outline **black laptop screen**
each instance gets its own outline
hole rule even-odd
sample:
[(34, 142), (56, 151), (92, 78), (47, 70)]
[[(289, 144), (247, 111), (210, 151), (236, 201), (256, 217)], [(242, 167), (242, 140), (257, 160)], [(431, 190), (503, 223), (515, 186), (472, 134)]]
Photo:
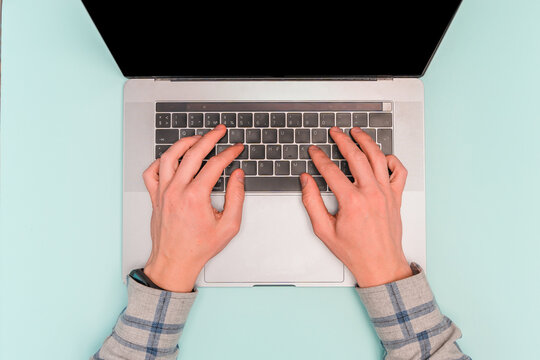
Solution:
[(130, 77), (231, 78), (333, 78), (391, 76), (422, 76), (461, 1), (401, 2), (399, 6), (387, 1), (374, 1), (377, 5), (366, 6), (367, 2), (314, 1), (305, 6), (295, 2), (250, 2), (246, 4), (172, 1), (125, 2), (124, 6), (111, 6), (114, 2), (99, 0), (84, 0), (83, 2), (124, 75)]

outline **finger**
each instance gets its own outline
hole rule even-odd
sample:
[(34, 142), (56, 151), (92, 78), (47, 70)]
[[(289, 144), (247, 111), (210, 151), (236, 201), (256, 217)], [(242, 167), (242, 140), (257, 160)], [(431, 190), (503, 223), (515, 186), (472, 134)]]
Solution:
[(387, 155), (386, 159), (388, 166), (388, 168), (392, 173), (389, 178), (390, 185), (394, 192), (399, 195), (400, 199), (405, 186), (408, 171), (397, 157), (393, 155)]
[(356, 181), (361, 186), (366, 186), (373, 183), (376, 180), (372, 169), (366, 156), (353, 141), (353, 140), (337, 127), (333, 127), (330, 132), (331, 135), (344, 158), (346, 159), (352, 174)]
[(159, 172), (160, 160), (159, 158), (153, 162), (143, 173), (143, 180), (151, 199), (152, 205), (154, 208), (156, 204), (157, 194), (159, 184)]
[(237, 234), (239, 230), (242, 217), (243, 205), (245, 192), (244, 189), (244, 173), (242, 169), (236, 169), (231, 175), (227, 184), (223, 214), (221, 219), (226, 227), (226, 231), (230, 233), (232, 237)]
[(312, 224), (314, 233), (324, 242), (332, 236), (333, 236), (335, 230), (333, 221), (332, 220), (333, 216), (328, 211), (324, 203), (316, 182), (310, 175), (304, 173), (300, 175), (300, 179), (302, 186), (302, 200)]
[(350, 193), (356, 190), (356, 187), (351, 182), (337, 166), (334, 162), (330, 160), (326, 154), (321, 149), (316, 146), (310, 146), (308, 151), (317, 169), (324, 178), (327, 183), (339, 202), (341, 203), (346, 200)]
[(384, 154), (381, 150), (378, 144), (376, 144), (370, 136), (359, 128), (357, 127), (350, 130), (352, 136), (360, 146), (362, 150), (366, 156), (372, 169), (373, 173), (375, 177), (379, 183), (384, 184), (388, 184), (388, 171), (386, 159)]
[(173, 177), (179, 165), (179, 159), (196, 143), (201, 139), (200, 135), (190, 137), (182, 138), (176, 142), (163, 153), (160, 159), (159, 174), (159, 179), (161, 188), (164, 189), (169, 183)]
[(203, 160), (214, 147), (219, 140), (226, 134), (226, 127), (222, 124), (220, 124), (202, 137), (184, 156), (175, 175), (175, 182), (186, 184), (192, 181), (194, 176), (196, 175), (200, 168)]
[(244, 146), (241, 144), (236, 144), (231, 146), (219, 154), (211, 158), (201, 170), (195, 178), (192, 183), (193, 186), (199, 187), (204, 191), (210, 193), (216, 183), (222, 175), (224, 170), (243, 150)]

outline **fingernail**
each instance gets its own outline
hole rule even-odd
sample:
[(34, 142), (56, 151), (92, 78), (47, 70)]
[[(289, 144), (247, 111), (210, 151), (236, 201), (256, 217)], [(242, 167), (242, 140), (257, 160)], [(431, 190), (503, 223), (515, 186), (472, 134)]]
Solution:
[(236, 172), (236, 176), (237, 180), (241, 182), (242, 183), (244, 183), (244, 172), (241, 170)]
[(331, 128), (331, 131), (337, 132), (335, 131), (340, 131), (342, 130), (338, 127), (335, 126)]
[(306, 188), (305, 187), (307, 184), (307, 176), (303, 174), (300, 176), (300, 180), (302, 188)]
[(307, 149), (310, 150), (308, 149), (317, 150), (321, 150), (318, 146), (314, 145), (312, 145)]
[(357, 132), (355, 133), (361, 132), (361, 129), (358, 127), (354, 127), (350, 130), (353, 132)]

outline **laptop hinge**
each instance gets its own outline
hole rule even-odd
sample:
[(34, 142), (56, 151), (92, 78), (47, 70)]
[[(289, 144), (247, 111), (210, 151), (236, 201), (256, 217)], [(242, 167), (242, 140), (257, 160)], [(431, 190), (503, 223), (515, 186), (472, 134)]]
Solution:
[(394, 79), (394, 78), (390, 76), (378, 76), (376, 77), (358, 77), (336, 78), (278, 78), (274, 77), (264, 78), (177, 78), (157, 77), (153, 77), (154, 81), (169, 81), (173, 82), (178, 81), (390, 81)]

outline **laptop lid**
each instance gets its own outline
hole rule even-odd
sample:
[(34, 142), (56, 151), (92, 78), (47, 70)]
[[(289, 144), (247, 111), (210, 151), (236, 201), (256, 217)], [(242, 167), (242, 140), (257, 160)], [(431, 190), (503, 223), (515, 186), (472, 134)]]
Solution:
[(223, 78), (238, 79), (312, 79), (342, 79), (392, 77), (421, 77), (424, 73), (462, 0), (452, 0), (425, 2), (401, 2), (397, 4), (385, 1), (371, 2), (377, 4), (351, 3), (336, 1), (319, 3), (261, 2), (238, 3), (224, 2), (124, 2), (124, 6), (113, 5), (107, 0), (82, 0), (85, 6), (124, 75), (129, 78), (160, 77), (191, 79)]

